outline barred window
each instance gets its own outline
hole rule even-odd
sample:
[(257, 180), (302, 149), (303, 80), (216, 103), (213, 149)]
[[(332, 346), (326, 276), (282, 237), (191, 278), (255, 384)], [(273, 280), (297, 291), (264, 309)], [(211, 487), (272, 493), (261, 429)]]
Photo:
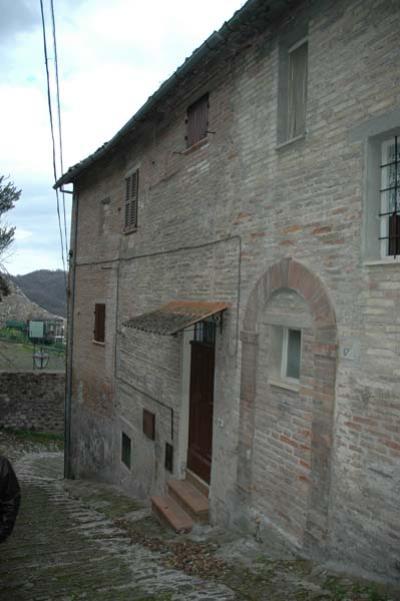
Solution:
[(396, 256), (400, 255), (400, 136), (395, 136), (382, 142), (381, 161), (381, 177), (380, 200), (380, 228), (381, 256)]
[(138, 221), (138, 197), (139, 175), (139, 171), (138, 169), (125, 179), (126, 188), (125, 197), (125, 229), (132, 229), (137, 227)]
[(207, 136), (208, 124), (208, 119), (209, 97), (207, 93), (187, 108), (187, 134), (186, 138), (187, 142), (187, 147), (190, 147)]

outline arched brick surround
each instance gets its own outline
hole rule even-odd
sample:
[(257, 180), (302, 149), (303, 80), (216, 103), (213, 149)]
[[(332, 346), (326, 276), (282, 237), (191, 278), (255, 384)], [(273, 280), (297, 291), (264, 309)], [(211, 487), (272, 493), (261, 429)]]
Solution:
[(312, 389), (306, 392), (312, 395), (313, 405), (311, 444), (311, 482), (308, 517), (302, 546), (310, 551), (321, 550), (325, 547), (328, 530), (328, 516), (331, 470), (331, 457), (337, 357), (337, 329), (334, 309), (320, 279), (301, 264), (291, 259), (284, 259), (270, 268), (259, 280), (250, 295), (245, 313), (241, 335), (242, 351), (238, 472), (238, 486), (242, 501), (248, 507), (252, 507), (252, 460), (255, 426), (254, 421), (257, 374), (258, 334), (257, 328), (259, 317), (272, 295), (283, 289), (293, 290), (305, 300), (312, 316), (314, 336), (313, 356), (314, 360), (314, 378)]

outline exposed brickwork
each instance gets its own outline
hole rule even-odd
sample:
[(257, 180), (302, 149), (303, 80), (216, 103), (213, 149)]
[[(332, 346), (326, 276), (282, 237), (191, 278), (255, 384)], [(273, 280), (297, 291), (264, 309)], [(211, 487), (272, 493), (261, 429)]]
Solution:
[(56, 372), (0, 372), (0, 427), (7, 427), (17, 429), (24, 429), (63, 434), (64, 430), (64, 410), (65, 374)]
[[(258, 282), (250, 296), (244, 320), (244, 327), (261, 333), (258, 354), (258, 371), (249, 372), (246, 366), (254, 359), (254, 349), (250, 360), (248, 346), (242, 346), (242, 374), (253, 381), (248, 383), (249, 388), (257, 389), (258, 402), (253, 406), (253, 443), (254, 451), (253, 480), (248, 501), (303, 545), (311, 544), (309, 538), (325, 547), (327, 528), (333, 420), (333, 407), (335, 395), (336, 357), (335, 331), (336, 321), (331, 303), (320, 281), (303, 266), (295, 261), (285, 259), (271, 267)], [(274, 350), (269, 340), (270, 326), (261, 327), (265, 311), (271, 315), (270, 300), (273, 305), (272, 310), (275, 317), (280, 317), (283, 326), (287, 317), (298, 316), (298, 326), (303, 326), (302, 359), (300, 384), (306, 385), (297, 391), (284, 389), (272, 381), (271, 374)], [(314, 338), (318, 339), (318, 330), (321, 324), (332, 327), (332, 339), (329, 344), (315, 345)], [(303, 312), (307, 313), (307, 306), (314, 329), (304, 327)], [(241, 406), (248, 407), (248, 400), (243, 388)], [(290, 297), (284, 292), (291, 289), (299, 298)], [(326, 310), (321, 319), (321, 306)], [(238, 462), (246, 461), (242, 454)], [(249, 432), (246, 437), (248, 447)]]
[[(383, 574), (398, 576), (399, 549), (398, 498), (400, 428), (399, 361), (400, 263), (367, 264), (363, 252), (366, 185), (370, 185), (365, 159), (368, 140), (358, 133), (375, 118), (387, 123), (387, 129), (400, 128), (400, 88), (393, 83), (400, 68), (398, 45), (400, 7), (396, 1), (326, 0), (312, 5), (304, 3), (281, 24), (254, 37), (221, 65), (211, 61), (179, 85), (174, 96), (131, 137), (127, 136), (117, 151), (88, 170), (76, 183), (78, 205), (73, 374), (73, 455), (76, 472), (98, 472), (142, 495), (163, 492), (166, 476), (163, 460), (165, 442), (171, 442), (171, 414), (173, 422), (175, 475), (182, 476), (188, 399), (184, 388), (182, 336), (164, 338), (124, 330), (123, 321), (175, 299), (224, 301), (232, 305), (217, 336), (215, 384), (213, 455), (210, 504), (212, 520), (229, 525), (245, 515), (248, 527), (255, 528), (254, 514), (271, 521), (305, 549), (318, 550)], [(277, 149), (279, 36), (294, 30), (308, 20), (308, 76), (307, 133), (302, 139)], [(262, 325), (264, 313), (273, 296), (289, 289), (302, 300), (304, 317), (302, 367), (299, 390), (284, 392), (267, 386), (270, 331)], [(185, 151), (185, 108), (207, 91), (210, 95), (209, 128), (215, 133), (190, 153)], [(138, 227), (135, 233), (123, 235), (124, 176), (136, 166), (140, 171)], [(106, 341), (104, 347), (92, 343), (94, 302), (106, 303)], [(121, 428), (133, 439), (132, 468), (130, 473), (120, 462)], [(144, 438), (141, 425), (143, 407), (156, 414), (156, 440)], [(273, 496), (264, 488), (251, 491), (265, 473), (275, 483)]]

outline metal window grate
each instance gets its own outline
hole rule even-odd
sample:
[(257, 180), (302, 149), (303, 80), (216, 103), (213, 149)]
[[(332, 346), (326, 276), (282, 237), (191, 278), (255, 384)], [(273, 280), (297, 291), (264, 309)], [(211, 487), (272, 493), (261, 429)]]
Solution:
[(204, 343), (202, 344), (215, 345), (216, 329), (216, 325), (214, 321), (201, 321), (196, 323), (194, 329), (194, 341)]
[(126, 190), (125, 191), (125, 229), (130, 228), (129, 229), (137, 227), (138, 215), (138, 197), (139, 175), (139, 170), (137, 170), (125, 179)]
[(383, 245), (383, 255), (395, 257), (400, 254), (400, 154), (399, 137), (395, 136), (389, 140), (385, 141), (382, 145), (381, 181), (380, 196), (381, 200), (380, 205), (381, 235), (379, 239)]

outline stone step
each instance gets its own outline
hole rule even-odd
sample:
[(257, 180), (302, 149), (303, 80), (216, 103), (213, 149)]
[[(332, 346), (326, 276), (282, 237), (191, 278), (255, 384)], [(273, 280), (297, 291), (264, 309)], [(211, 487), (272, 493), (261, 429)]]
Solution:
[(187, 468), (186, 471), (186, 480), (196, 488), (204, 495), (208, 498), (209, 494), (209, 485), (193, 472), (191, 471)]
[(159, 520), (170, 527), (171, 527), (178, 533), (186, 533), (191, 531), (193, 526), (193, 520), (175, 500), (171, 496), (168, 495), (164, 496), (155, 496), (151, 497), (152, 510)]
[(169, 496), (173, 498), (193, 520), (197, 522), (208, 523), (209, 513), (209, 506), (208, 497), (200, 492), (192, 483), (187, 480), (180, 480), (172, 479), (167, 482)]

